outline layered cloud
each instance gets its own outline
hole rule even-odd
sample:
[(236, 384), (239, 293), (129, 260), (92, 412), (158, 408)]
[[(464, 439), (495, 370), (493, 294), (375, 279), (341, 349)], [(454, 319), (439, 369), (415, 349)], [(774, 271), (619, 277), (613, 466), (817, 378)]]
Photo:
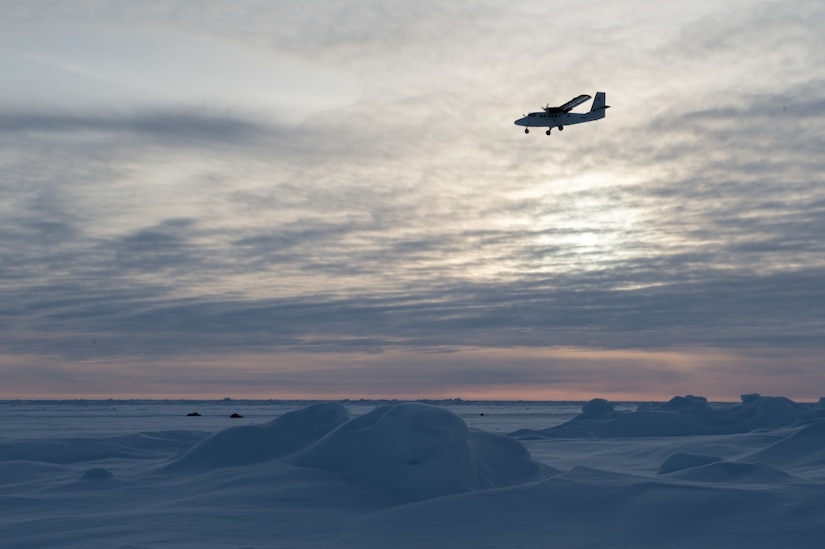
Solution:
[[(1, 344), (6, 357), (60, 357), (70, 363), (89, 361), (185, 362), (188, 357), (304, 353), (308, 357), (416, 353), (427, 363), (427, 350), (490, 349), (505, 377), (542, 376), (493, 350), (560, 348), (662, 352), (675, 348), (783, 349), (791, 361), (820, 347), (825, 330), (823, 161), (825, 106), (822, 78), (809, 68), (822, 65), (823, 8), (802, 0), (741, 11), (742, 3), (713, 3), (633, 12), (593, 1), (569, 12), (568, 24), (552, 23), (553, 5), (487, 3), (469, 8), (384, 3), (242, 6), (230, 16), (221, 6), (133, 11), (123, 5), (95, 4), (63, 12), (60, 2), (10, 9), (4, 25), (41, 36), (40, 43), (17, 42), (15, 82), (26, 82), (25, 66), (57, 80), (110, 78), (117, 57), (59, 50), (45, 36), (77, 36), (98, 21), (97, 42), (137, 48), (134, 59), (147, 60), (171, 51), (205, 92), (169, 90), (175, 81), (140, 61), (140, 74), (157, 88), (141, 98), (133, 86), (119, 104), (95, 103), (95, 89), (72, 88), (83, 101), (67, 101), (38, 90), (37, 101), (6, 91), (0, 109), (0, 222), (3, 305)], [(522, 133), (511, 123), (522, 111), (600, 89), (608, 92), (608, 118), (546, 136)], [(133, 25), (126, 43), (114, 38), (125, 24)], [(268, 58), (284, 83), (264, 75)], [(290, 104), (303, 87), (312, 102)], [(211, 65), (204, 52), (224, 55)]]

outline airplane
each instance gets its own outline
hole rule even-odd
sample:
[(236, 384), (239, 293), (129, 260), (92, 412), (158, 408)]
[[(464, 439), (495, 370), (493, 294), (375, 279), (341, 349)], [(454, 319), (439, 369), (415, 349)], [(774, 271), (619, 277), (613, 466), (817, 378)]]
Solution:
[(605, 110), (610, 107), (606, 105), (606, 93), (597, 91), (590, 110), (586, 113), (570, 113), (572, 109), (590, 99), (590, 95), (583, 94), (558, 107), (545, 106), (542, 111), (530, 113), (515, 121), (515, 125), (525, 126), (524, 133), (528, 135), (530, 127), (547, 127), (546, 134), (550, 136), (552, 127), (556, 127), (561, 131), (565, 126), (597, 120), (605, 117)]

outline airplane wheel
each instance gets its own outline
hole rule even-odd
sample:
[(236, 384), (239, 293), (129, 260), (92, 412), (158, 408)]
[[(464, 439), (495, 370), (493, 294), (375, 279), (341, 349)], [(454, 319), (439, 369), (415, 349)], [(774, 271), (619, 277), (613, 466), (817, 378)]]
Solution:
[(524, 131), (525, 134), (529, 134), (529, 129), (526, 128)]
[(565, 128), (562, 126), (558, 126), (558, 130), (561, 131)]
[(546, 135), (549, 135), (547, 136), (551, 135), (551, 131), (549, 128), (546, 132)]

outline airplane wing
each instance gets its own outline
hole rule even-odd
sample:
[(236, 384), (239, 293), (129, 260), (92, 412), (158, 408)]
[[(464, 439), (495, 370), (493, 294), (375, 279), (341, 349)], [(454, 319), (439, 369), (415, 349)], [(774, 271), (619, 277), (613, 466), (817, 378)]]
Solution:
[(568, 112), (580, 104), (590, 99), (591, 97), (590, 95), (582, 94), (577, 97), (558, 107), (559, 111)]

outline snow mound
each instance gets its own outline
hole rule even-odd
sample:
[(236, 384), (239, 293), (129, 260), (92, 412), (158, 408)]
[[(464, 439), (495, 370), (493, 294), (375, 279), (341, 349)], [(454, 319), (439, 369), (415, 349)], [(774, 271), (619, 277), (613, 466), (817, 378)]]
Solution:
[(130, 484), (118, 478), (108, 469), (101, 467), (94, 467), (89, 469), (78, 479), (67, 484), (54, 488), (58, 492), (110, 490), (128, 486)]
[(666, 403), (659, 404), (654, 407), (655, 410), (675, 412), (686, 413), (702, 413), (711, 411), (710, 405), (705, 397), (690, 395), (683, 396), (676, 396)]
[(82, 476), (82, 480), (97, 481), (107, 481), (115, 478), (114, 474), (106, 468), (96, 467), (98, 468), (92, 468), (86, 471)]
[(349, 412), (340, 404), (331, 402), (311, 405), (296, 411), (286, 413), (266, 424), (237, 426), (216, 433), (202, 440), (181, 456), (162, 468), (161, 472), (182, 472), (197, 473), (224, 467), (247, 465), (281, 458), (305, 448), (349, 419)]
[(665, 474), (705, 465), (716, 462), (721, 461), (721, 458), (714, 456), (682, 452), (671, 455), (663, 462), (658, 471), (658, 474)]
[(523, 439), (562, 437), (566, 438), (587, 437), (607, 438), (616, 437), (666, 437), (745, 433), (758, 429), (769, 429), (797, 425), (818, 417), (819, 411), (813, 406), (803, 406), (783, 397), (764, 397), (756, 393), (742, 396), (742, 402), (734, 405), (711, 405), (704, 397), (689, 395), (683, 397), (678, 396), (665, 403), (655, 403), (640, 405), (634, 412), (617, 412), (610, 403), (602, 399), (594, 399), (584, 406), (580, 415), (561, 425), (543, 430), (519, 430), (511, 435)]
[(800, 430), (764, 449), (751, 455), (751, 458), (778, 466), (795, 466), (812, 467), (825, 465), (825, 421), (820, 420), (804, 427)]
[(405, 403), (394, 406), (383, 406), (344, 424), (316, 443), (288, 460), (296, 466), (338, 472), (358, 484), (405, 498), (422, 499), (475, 490), (523, 483), (544, 478), (556, 471), (533, 460), (528, 451), (521, 443), (509, 437), (470, 429), (460, 417), (446, 409), (419, 403)]
[(582, 407), (582, 412), (579, 417), (582, 419), (609, 419), (618, 415), (614, 405), (605, 399), (601, 398), (597, 398), (591, 400)]

